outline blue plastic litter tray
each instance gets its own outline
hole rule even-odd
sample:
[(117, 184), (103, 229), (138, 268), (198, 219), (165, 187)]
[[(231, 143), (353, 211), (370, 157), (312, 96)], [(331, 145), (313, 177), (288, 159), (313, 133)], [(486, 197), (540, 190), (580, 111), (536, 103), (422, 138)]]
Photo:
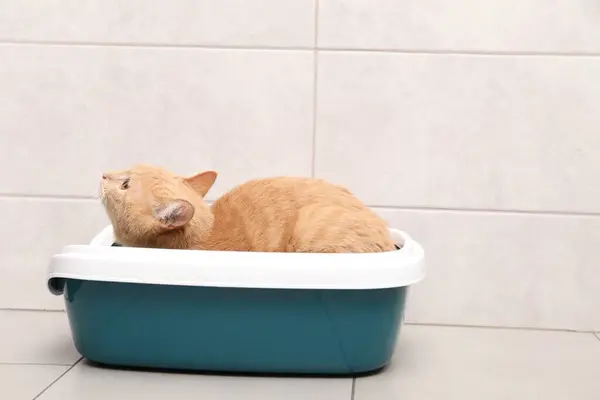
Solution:
[(380, 369), (390, 361), (403, 319), (408, 287), (424, 278), (423, 249), (403, 231), (391, 230), (392, 236), (402, 249), (387, 253), (349, 254), (256, 253), (152, 249), (113, 247), (112, 227), (107, 227), (87, 246), (68, 246), (52, 258), (49, 270), (48, 287), (53, 294), (63, 295), (75, 346), (84, 357), (94, 362), (118, 366), (264, 374), (319, 374), (356, 375)]

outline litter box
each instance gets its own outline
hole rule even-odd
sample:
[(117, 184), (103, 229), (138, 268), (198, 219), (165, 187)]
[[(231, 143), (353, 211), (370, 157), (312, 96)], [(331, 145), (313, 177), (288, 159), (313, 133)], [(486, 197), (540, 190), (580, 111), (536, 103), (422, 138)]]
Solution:
[(403, 231), (391, 230), (392, 236), (401, 249), (393, 252), (361, 254), (325, 254), (226, 252), (113, 247), (113, 233), (110, 225), (94, 238), (90, 245), (67, 246), (50, 260), (48, 288), (54, 295), (64, 295), (67, 313), (75, 346), (84, 357), (96, 363), (118, 366), (239, 373), (357, 375), (380, 369), (390, 361), (403, 320), (408, 287), (424, 278), (423, 249)]

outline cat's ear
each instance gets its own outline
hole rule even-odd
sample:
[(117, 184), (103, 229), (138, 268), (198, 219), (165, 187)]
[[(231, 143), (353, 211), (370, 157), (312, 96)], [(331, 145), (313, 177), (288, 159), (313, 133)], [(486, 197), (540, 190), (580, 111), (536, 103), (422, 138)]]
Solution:
[(154, 216), (166, 229), (175, 229), (186, 225), (193, 217), (195, 210), (192, 204), (185, 200), (181, 199), (177, 199), (167, 204), (159, 205), (154, 208)]
[(195, 175), (191, 177), (185, 178), (185, 182), (193, 188), (195, 192), (199, 194), (200, 196), (205, 197), (208, 192), (213, 185), (217, 177), (217, 172), (213, 171), (206, 171)]

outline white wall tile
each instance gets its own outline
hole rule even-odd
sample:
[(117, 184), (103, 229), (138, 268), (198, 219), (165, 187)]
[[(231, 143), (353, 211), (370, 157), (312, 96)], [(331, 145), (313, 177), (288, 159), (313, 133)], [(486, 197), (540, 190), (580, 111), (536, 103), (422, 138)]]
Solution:
[(552, 216), (500, 213), (429, 211), (405, 211), (390, 209), (375, 209), (394, 227), (406, 231), (424, 246), (427, 269), (427, 278), (412, 288), (407, 320), (430, 323), (571, 329), (592, 331), (600, 329), (600, 270), (597, 263), (600, 258), (600, 217)]
[(316, 174), (347, 185), (371, 205), (391, 205), (460, 208), (600, 212), (600, 142), (598, 105), (600, 101), (600, 59), (589, 57), (528, 57), (425, 55), (411, 55), (372, 53), (322, 52), (319, 56), (316, 161)]
[(202, 0), (136, 0), (120, 1), (86, 0), (73, 2), (68, 0), (8, 0), (0, 3), (0, 40), (55, 41), (107, 43), (118, 43), (239, 46), (312, 46), (314, 41), (314, 0), (222, 0), (218, 1)]
[(35, 309), (64, 309), (63, 298), (50, 295), (46, 285), (47, 269), (51, 256), (60, 250), (62, 246), (72, 244), (85, 244), (108, 223), (103, 208), (99, 202), (88, 200), (64, 200), (9, 198), (0, 198), (0, 207), (3, 212), (3, 222), (0, 226), (0, 273), (3, 277), (0, 281), (0, 308)]
[(282, 174), (306, 175), (311, 173), (313, 85), (313, 53), (306, 51), (228, 51), (224, 50), (113, 48), (80, 46), (24, 46), (0, 45), (0, 133), (0, 148), (11, 150), (3, 153), (0, 174), (0, 193), (19, 193), (91, 196), (97, 193), (100, 174), (105, 169), (125, 168), (138, 161), (162, 165), (182, 174), (210, 168), (217, 169), (221, 173), (211, 197), (249, 178)]
[(574, 52), (600, 52), (600, 3), (594, 0), (557, 0), (550, 2), (543, 0), (516, 0), (490, 1), (468, 0), (449, 3), (443, 0), (380, 0), (375, 3), (368, 0), (329, 0), (319, 2), (319, 43), (320, 47), (340, 48), (393, 49), (408, 50), (441, 51), (549, 52), (569, 53)]

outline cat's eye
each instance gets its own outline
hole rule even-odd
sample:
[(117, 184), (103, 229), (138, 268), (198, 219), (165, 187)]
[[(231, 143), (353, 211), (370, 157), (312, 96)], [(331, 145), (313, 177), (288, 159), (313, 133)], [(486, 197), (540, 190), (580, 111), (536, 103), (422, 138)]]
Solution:
[(121, 187), (122, 190), (125, 190), (129, 188), (130, 179), (128, 178), (126, 179), (122, 182), (120, 187)]

